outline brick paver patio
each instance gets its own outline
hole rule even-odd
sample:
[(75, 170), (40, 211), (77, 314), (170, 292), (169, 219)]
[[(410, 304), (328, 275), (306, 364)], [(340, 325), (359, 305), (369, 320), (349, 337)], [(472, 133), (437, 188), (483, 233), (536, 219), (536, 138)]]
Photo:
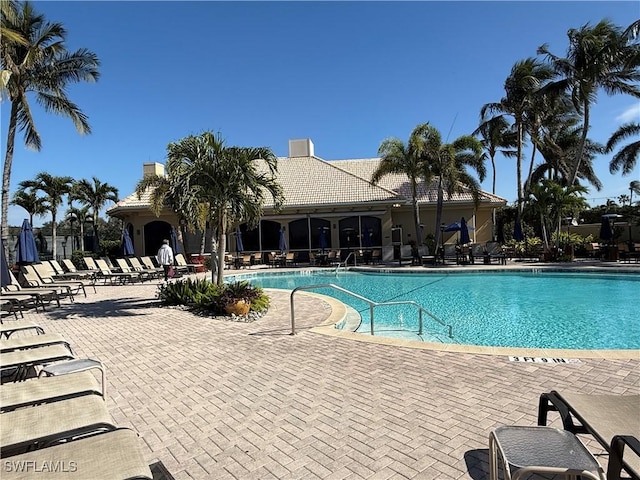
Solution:
[[(296, 303), (297, 335), (290, 336), (289, 293), (271, 290), (272, 307), (267, 315), (255, 323), (237, 323), (204, 318), (176, 309), (160, 308), (156, 303), (157, 282), (126, 286), (98, 286), (98, 292), (42, 314), (27, 312), (24, 316), (69, 339), (77, 355), (100, 359), (107, 367), (107, 406), (117, 424), (137, 430), (148, 463), (161, 461), (176, 479), (488, 479), (488, 433), (502, 424), (535, 425), (539, 393), (553, 389), (589, 393), (640, 394), (640, 354), (628, 359), (581, 358), (580, 363), (550, 364), (510, 362), (507, 356), (446, 352), (371, 343), (319, 334), (311, 330), (331, 314), (331, 305), (318, 297), (301, 295)], [(585, 437), (586, 445), (595, 453), (602, 453), (596, 443)]]

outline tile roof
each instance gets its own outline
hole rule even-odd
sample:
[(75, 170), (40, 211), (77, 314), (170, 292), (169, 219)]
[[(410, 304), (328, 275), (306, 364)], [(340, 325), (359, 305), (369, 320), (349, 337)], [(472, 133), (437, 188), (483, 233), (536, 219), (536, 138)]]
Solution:
[[(405, 203), (411, 199), (411, 188), (406, 176), (399, 174), (386, 175), (377, 185), (371, 184), (369, 180), (380, 162), (380, 158), (326, 161), (314, 156), (278, 158), (278, 182), (282, 185), (286, 208), (316, 206), (336, 206), (369, 203)], [(118, 211), (143, 208), (149, 205), (150, 192), (146, 191), (139, 200), (135, 192), (108, 209), (107, 213), (114, 213)], [(426, 187), (422, 182), (418, 187), (419, 202), (423, 204), (437, 202), (437, 193), (436, 182)], [(506, 199), (483, 191), (481, 197), (483, 202), (506, 204)], [(450, 200), (445, 197), (447, 202), (472, 202), (472, 196), (468, 190), (461, 194), (454, 194)], [(272, 207), (272, 203), (267, 195), (266, 208)], [(265, 163), (259, 162), (259, 169), (266, 171)]]

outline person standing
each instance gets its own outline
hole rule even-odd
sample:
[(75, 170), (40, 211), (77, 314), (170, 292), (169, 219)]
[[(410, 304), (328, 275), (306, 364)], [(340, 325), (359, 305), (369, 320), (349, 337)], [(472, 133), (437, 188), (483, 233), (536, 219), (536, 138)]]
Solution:
[(169, 245), (169, 240), (165, 239), (157, 254), (157, 260), (159, 264), (163, 267), (164, 273), (164, 281), (167, 282), (169, 277), (169, 271), (173, 264), (174, 258), (173, 251)]

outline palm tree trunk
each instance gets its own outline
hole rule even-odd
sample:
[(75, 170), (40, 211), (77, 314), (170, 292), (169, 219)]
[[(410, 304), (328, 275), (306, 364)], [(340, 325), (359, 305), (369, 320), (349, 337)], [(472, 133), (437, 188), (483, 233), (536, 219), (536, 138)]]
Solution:
[(522, 211), (522, 201), (523, 197), (522, 184), (522, 151), (523, 133), (523, 129), (522, 122), (518, 119), (517, 134), (518, 137), (517, 142), (517, 211), (518, 219), (519, 221)]
[[(223, 285), (224, 273), (224, 254), (226, 247), (226, 216), (224, 208), (220, 208), (217, 216), (219, 220), (218, 223), (217, 235), (218, 239), (217, 258), (217, 279), (217, 285)], [(212, 257), (212, 266), (214, 261)], [(213, 275), (213, 267), (212, 269), (212, 277)]]
[(443, 200), (444, 194), (441, 176), (438, 180), (438, 192), (436, 212), (435, 239), (436, 251), (434, 254), (438, 256), (439, 248), (443, 246), (442, 231), (440, 227), (442, 219)]
[(79, 221), (80, 227), (80, 248), (83, 253), (85, 249), (84, 240), (84, 221)]
[(525, 183), (527, 187), (527, 195), (530, 190), (531, 183), (531, 179), (533, 171), (534, 163), (537, 150), (535, 142), (534, 143), (533, 141), (531, 158), (529, 168), (527, 179)]
[[(200, 244), (200, 255), (203, 255), (205, 251), (206, 239), (206, 235), (207, 231), (206, 224), (202, 232)], [(212, 241), (214, 236), (212, 234)], [(213, 252), (213, 249), (210, 250)]]
[[(496, 195), (495, 194), (496, 190), (496, 173), (495, 154), (491, 153), (490, 157), (492, 166), (492, 194)], [(497, 237), (496, 232), (496, 208), (492, 208), (492, 240), (495, 241)]]
[(56, 223), (57, 212), (55, 208), (51, 210), (52, 216), (52, 252), (53, 260), (57, 260), (56, 254), (57, 254), (56, 242), (57, 234), (57, 221)]
[(0, 228), (0, 236), (2, 239), (5, 250), (5, 254), (8, 259), (8, 211), (9, 199), (10, 181), (15, 140), (17, 122), (18, 102), (12, 101), (10, 116), (10, 120), (7, 137), (7, 144), (4, 164), (3, 169), (2, 194), (1, 196), (2, 204)]
[(420, 220), (418, 203), (417, 196), (417, 190), (414, 184), (413, 195), (413, 202), (414, 222), (416, 239), (418, 246), (422, 246), (422, 236), (420, 233)]
[(584, 102), (584, 110), (583, 127), (580, 144), (576, 157), (574, 161), (573, 169), (569, 184), (569, 186), (573, 186), (575, 183), (577, 178), (585, 148), (589, 126), (590, 118), (589, 102)]

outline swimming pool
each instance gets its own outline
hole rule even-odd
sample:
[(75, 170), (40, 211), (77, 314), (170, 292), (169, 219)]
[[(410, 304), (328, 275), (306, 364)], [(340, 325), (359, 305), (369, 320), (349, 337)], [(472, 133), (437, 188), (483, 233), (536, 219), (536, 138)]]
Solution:
[[(343, 272), (339, 273), (307, 271), (290, 273), (268, 273), (234, 277), (249, 279), (253, 284), (268, 288), (294, 289), (299, 286), (332, 283), (377, 302), (413, 300), (453, 327), (453, 339), (448, 338), (446, 329), (425, 316), (423, 336), (418, 335), (418, 317), (415, 309), (407, 306), (380, 307), (375, 310), (375, 335), (429, 341), (486, 346), (603, 350), (640, 349), (640, 326), (637, 300), (640, 292), (640, 275), (633, 274), (545, 272), (502, 272), (405, 274), (391, 273)], [(319, 289), (313, 291), (334, 297), (352, 307), (361, 314), (363, 321), (357, 331), (370, 335), (368, 304), (332, 289)]]

